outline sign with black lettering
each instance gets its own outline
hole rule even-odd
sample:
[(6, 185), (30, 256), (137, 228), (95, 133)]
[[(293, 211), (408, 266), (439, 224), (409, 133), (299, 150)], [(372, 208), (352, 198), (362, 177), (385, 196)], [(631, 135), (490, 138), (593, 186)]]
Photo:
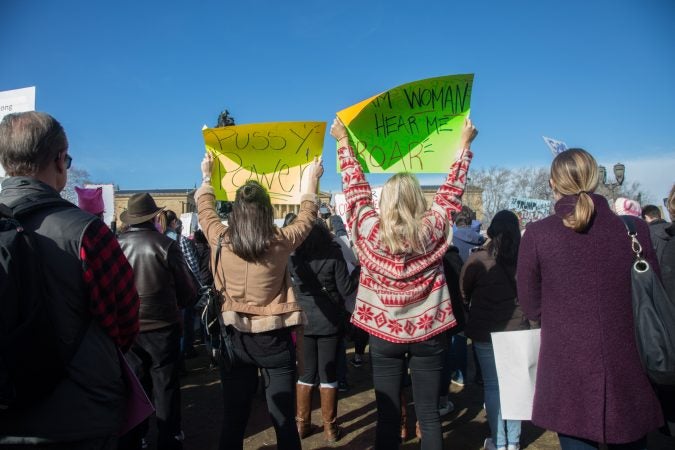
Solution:
[(274, 204), (299, 204), (306, 169), (315, 157), (321, 156), (325, 133), (326, 122), (279, 122), (271, 123), (252, 124), (202, 129), (206, 150), (216, 157), (212, 175), (212, 185), (215, 190), (217, 199), (229, 201), (233, 200), (237, 189), (250, 179), (255, 179), (266, 188)]
[(469, 116), (473, 74), (438, 77), (412, 82), (374, 96), (337, 113), (347, 129), (351, 145), (365, 173), (394, 173), (404, 171), (418, 173), (445, 173), (450, 167), (454, 160), (465, 118)]

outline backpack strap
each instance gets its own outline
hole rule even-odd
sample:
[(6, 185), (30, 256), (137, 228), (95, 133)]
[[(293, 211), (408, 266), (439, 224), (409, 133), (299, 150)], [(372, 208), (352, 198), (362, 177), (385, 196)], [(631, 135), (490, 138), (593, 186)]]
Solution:
[(41, 209), (52, 206), (77, 207), (76, 205), (62, 198), (55, 198), (54, 196), (50, 195), (46, 197), (42, 195), (37, 195), (35, 196), (28, 196), (13, 205), (8, 205), (13, 212), (14, 217), (24, 216)]

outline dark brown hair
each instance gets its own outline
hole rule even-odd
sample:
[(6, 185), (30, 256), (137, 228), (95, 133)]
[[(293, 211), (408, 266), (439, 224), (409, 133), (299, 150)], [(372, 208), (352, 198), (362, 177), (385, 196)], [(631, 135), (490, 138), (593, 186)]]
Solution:
[(260, 263), (269, 248), (275, 235), (275, 228), (273, 220), (273, 208), (268, 194), (263, 187), (256, 181), (250, 180), (237, 190), (231, 212), (228, 217), (228, 228), (226, 232), (231, 250), (238, 256), (248, 262)]

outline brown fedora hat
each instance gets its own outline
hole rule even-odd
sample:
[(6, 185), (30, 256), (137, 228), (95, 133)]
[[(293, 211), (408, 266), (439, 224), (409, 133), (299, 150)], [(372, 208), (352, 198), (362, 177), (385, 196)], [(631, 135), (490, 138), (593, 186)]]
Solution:
[(157, 215), (165, 207), (158, 207), (150, 194), (146, 193), (139, 193), (131, 196), (128, 201), (127, 210), (121, 213), (120, 218), (123, 222), (129, 225), (134, 225), (148, 221)]

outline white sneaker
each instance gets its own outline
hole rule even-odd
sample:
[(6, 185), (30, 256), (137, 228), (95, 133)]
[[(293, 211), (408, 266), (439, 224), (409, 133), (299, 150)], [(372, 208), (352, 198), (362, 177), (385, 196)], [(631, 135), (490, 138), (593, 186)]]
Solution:
[(489, 437), (485, 439), (483, 449), (486, 450), (497, 450), (497, 449), (493, 441), (490, 437)]
[(507, 449), (508, 450), (520, 450), (520, 445), (518, 444), (508, 444)]

